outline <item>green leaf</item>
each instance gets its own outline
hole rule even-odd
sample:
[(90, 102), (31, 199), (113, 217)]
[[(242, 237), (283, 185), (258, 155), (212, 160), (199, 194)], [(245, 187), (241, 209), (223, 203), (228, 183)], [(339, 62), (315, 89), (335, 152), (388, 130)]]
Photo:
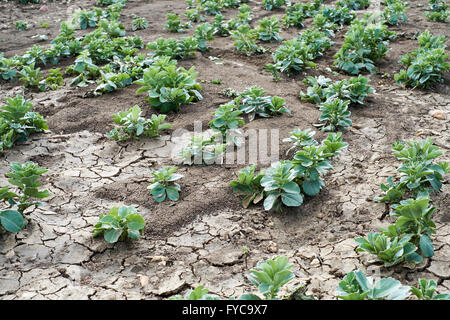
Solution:
[(427, 236), (429, 235), (422, 234), (424, 235), (421, 235), (419, 242), (420, 249), (424, 257), (432, 257), (434, 254), (434, 248), (431, 239)]
[(105, 241), (110, 242), (108, 243), (113, 243), (117, 242), (120, 237), (122, 233), (122, 230), (120, 229), (109, 229), (104, 232), (104, 237)]
[(167, 196), (171, 201), (177, 201), (179, 198), (179, 193), (175, 188), (171, 187), (168, 187), (166, 188)]
[(2, 210), (4, 211), (0, 211), (0, 221), (2, 225), (5, 229), (6, 230), (10, 232), (17, 232), (21, 231), (24, 225), (24, 222), (23, 217), (21, 213), (15, 210)]
[(129, 214), (126, 218), (127, 221), (127, 225), (128, 229), (136, 230), (140, 230), (144, 228), (146, 224), (145, 221), (140, 215), (136, 214)]
[(303, 196), (299, 193), (282, 193), (281, 198), (282, 202), (287, 206), (295, 206), (293, 207), (300, 206), (303, 202)]
[(238, 299), (239, 300), (263, 300), (260, 297), (254, 294), (245, 294), (241, 295)]

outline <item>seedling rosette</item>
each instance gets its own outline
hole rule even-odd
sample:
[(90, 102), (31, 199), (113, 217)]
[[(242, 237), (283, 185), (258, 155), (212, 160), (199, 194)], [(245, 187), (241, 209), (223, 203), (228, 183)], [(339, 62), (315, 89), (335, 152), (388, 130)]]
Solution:
[(183, 175), (175, 173), (178, 167), (167, 166), (159, 170), (154, 170), (151, 172), (154, 177), (154, 182), (148, 186), (148, 189), (151, 190), (151, 193), (155, 201), (159, 203), (164, 201), (167, 198), (172, 201), (177, 201), (179, 198), (179, 193), (181, 190), (180, 184), (176, 183), (175, 181), (183, 177)]
[(138, 214), (136, 209), (132, 207), (123, 206), (119, 208), (113, 207), (107, 215), (100, 214), (98, 223), (94, 227), (93, 237), (96, 237), (103, 233), (105, 241), (110, 243), (114, 243), (118, 241), (122, 241), (128, 238), (133, 239), (137, 239), (143, 232), (146, 223), (142, 217)]

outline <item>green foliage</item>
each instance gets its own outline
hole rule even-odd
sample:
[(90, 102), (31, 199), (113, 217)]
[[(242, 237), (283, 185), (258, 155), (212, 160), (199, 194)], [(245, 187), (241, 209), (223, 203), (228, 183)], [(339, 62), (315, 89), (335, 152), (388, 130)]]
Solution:
[(150, 119), (141, 118), (142, 111), (138, 104), (126, 111), (123, 111), (113, 115), (113, 121), (121, 127), (111, 130), (106, 136), (119, 141), (124, 141), (129, 139), (133, 139), (137, 140), (141, 137), (159, 137), (159, 131), (168, 129), (172, 127), (170, 124), (164, 122), (166, 115), (152, 115)]
[(29, 27), (27, 22), (21, 21), (16, 21), (15, 26), (17, 30), (22, 31), (29, 29), (27, 28)]
[(314, 103), (319, 104), (327, 99), (327, 89), (332, 81), (332, 80), (321, 75), (316, 77), (309, 76), (303, 80), (303, 83), (311, 85), (307, 88), (307, 92), (305, 94), (302, 90), (300, 93), (301, 100), (309, 101)]
[(397, 143), (393, 145), (394, 153), (397, 159), (403, 162), (403, 165), (397, 169), (401, 174), (400, 183), (402, 184), (412, 192), (414, 196), (428, 194), (433, 190), (440, 191), (445, 174), (450, 173), (450, 168), (447, 162), (433, 163), (433, 160), (442, 154), (442, 153), (437, 146), (433, 145), (433, 140), (430, 138), (420, 141), (411, 141), (406, 144), (404, 143)]
[(221, 162), (221, 158), (223, 154), (226, 149), (226, 144), (222, 143), (223, 139), (221, 134), (219, 133), (214, 135), (209, 138), (206, 138), (202, 135), (194, 135), (191, 139), (189, 143), (179, 154), (181, 156), (183, 163), (188, 165), (197, 164), (204, 164), (208, 165), (216, 163)]
[[(320, 145), (318, 143), (314, 143), (314, 139), (303, 140), (308, 143), (303, 146), (300, 143), (301, 149), (297, 150), (294, 157), (291, 161), (294, 165), (293, 169), (296, 175), (295, 181), (301, 188), (302, 192), (309, 196), (313, 196), (317, 195), (325, 184), (322, 177), (326, 175), (328, 171), (334, 169), (330, 161), (333, 157), (338, 155), (340, 151), (348, 146), (348, 143), (342, 142), (342, 133), (338, 132), (339, 133), (330, 134), (324, 139)], [(299, 133), (294, 131), (294, 135)]]
[(383, 58), (388, 50), (387, 45), (389, 44), (388, 39), (392, 39), (395, 37), (395, 33), (391, 31), (387, 31), (386, 26), (382, 24), (375, 24), (364, 22), (365, 21), (354, 20), (350, 26), (348, 31), (345, 36), (344, 43), (339, 51), (333, 56), (337, 59), (334, 64), (340, 69), (350, 74), (356, 75), (360, 73), (360, 70), (364, 69), (372, 73), (376, 73), (375, 63)]
[(349, 272), (339, 284), (335, 294), (339, 299), (348, 300), (372, 300), (403, 300), (410, 296), (410, 286), (403, 286), (399, 281), (392, 278), (383, 278), (374, 283), (374, 281), (371, 277), (367, 277), (359, 268), (358, 270)]
[(332, 83), (331, 79), (321, 76), (317, 77), (309, 76), (303, 80), (304, 83), (310, 85), (305, 93), (301, 91), (300, 94), (301, 99), (319, 104), (331, 98), (338, 98), (342, 100), (348, 101), (352, 104), (363, 104), (366, 97), (371, 93), (376, 91), (368, 85), (370, 80), (360, 75), (357, 77), (353, 77), (349, 79), (345, 79)]
[(236, 105), (238, 105), (238, 109), (248, 115), (249, 121), (253, 121), (256, 115), (263, 118), (271, 117), (285, 113), (290, 113), (290, 110), (285, 107), (285, 102), (283, 98), (275, 96), (263, 96), (266, 94), (265, 90), (257, 86), (252, 87), (248, 88), (241, 93), (239, 95), (235, 100)]
[(447, 22), (447, 19), (450, 13), (450, 11), (446, 9), (450, 7), (450, 5), (446, 4), (445, 0), (429, 0), (429, 11), (425, 11), (425, 15), (429, 20), (439, 22)]
[[(250, 271), (248, 278), (252, 284), (254, 284), (258, 289), (259, 293), (263, 295), (268, 300), (278, 300), (277, 296), (281, 287), (283, 286), (295, 277), (294, 273), (290, 270), (293, 264), (288, 263), (288, 259), (283, 256), (276, 256), (278, 257), (264, 261), (259, 261), (257, 264), (257, 268)], [(258, 295), (252, 294), (245, 294), (239, 297), (239, 300), (262, 300)]]
[(338, 28), (337, 24), (332, 22), (326, 17), (321, 13), (318, 13), (314, 18), (313, 23), (314, 27), (318, 30), (323, 32), (325, 35), (329, 36), (334, 37), (334, 31)]
[(45, 81), (47, 89), (48, 88), (51, 90), (56, 90), (63, 85), (64, 85), (64, 81), (62, 75), (61, 71), (60, 73), (60, 68), (54, 68), (56, 69), (51, 69), (49, 70), (49, 74), (46, 78)]
[(42, 82), (43, 78), (42, 79), (42, 74), (40, 70), (40, 68), (34, 68), (34, 63), (28, 66), (24, 66), (22, 70), (18, 73), (22, 76), (19, 80), (22, 82), (23, 86), (30, 89), (34, 89), (40, 91), (45, 91), (45, 82)]
[(339, 98), (330, 98), (321, 104), (319, 110), (323, 112), (319, 118), (319, 121), (325, 121), (325, 123), (317, 124), (313, 126), (320, 127), (322, 131), (335, 131), (341, 128), (348, 127), (352, 125), (352, 121), (350, 118), (351, 113), (348, 109), (349, 101), (345, 101)]
[(6, 98), (7, 105), (1, 106), (0, 109), (0, 135), (1, 139), (0, 144), (0, 153), (4, 152), (4, 149), (12, 147), (16, 141), (21, 142), (26, 141), (31, 134), (37, 132), (41, 132), (48, 129), (46, 122), (41, 115), (35, 112), (32, 112), (33, 106), (30, 102), (24, 99), (22, 95), (18, 95), (13, 98)]
[(409, 9), (406, 5), (402, 0), (393, 0), (388, 3), (387, 7), (383, 10), (382, 15), (386, 23), (390, 25), (398, 25), (402, 22), (406, 22), (407, 21), (407, 17), (405, 13), (405, 11)]
[(361, 10), (365, 9), (370, 6), (370, 0), (340, 0), (336, 2), (337, 7), (347, 8), (351, 10)]
[(142, 79), (133, 83), (143, 86), (136, 91), (137, 94), (144, 92), (148, 93), (147, 99), (150, 104), (162, 113), (167, 113), (171, 111), (179, 112), (181, 105), (204, 99), (199, 92), (202, 88), (195, 80), (198, 74), (192, 66), (188, 71), (182, 67), (177, 68), (176, 61), (166, 57), (162, 57), (157, 59), (153, 65), (144, 71)]
[(111, 20), (102, 19), (99, 23), (99, 29), (106, 33), (108, 35), (112, 38), (119, 37), (124, 37), (126, 33), (125, 28), (123, 24), (117, 21)]
[(10, 58), (5, 58), (1, 52), (0, 55), (0, 73), (1, 79), (8, 81), (14, 81), (18, 72), (17, 70), (20, 63), (17, 58), (14, 57)]
[(159, 57), (164, 56), (169, 57), (173, 59), (178, 59), (182, 60), (190, 57), (195, 56), (195, 51), (199, 48), (199, 44), (196, 38), (192, 37), (187, 38), (183, 38), (179, 40), (172, 38), (158, 38), (156, 41), (148, 43), (146, 47), (148, 49), (153, 50), (153, 56)]
[(207, 46), (207, 42), (213, 40), (214, 40), (213, 34), (214, 32), (214, 28), (211, 24), (207, 23), (198, 26), (194, 33), (194, 37), (198, 42), (198, 47), (200, 51), (206, 51), (208, 50)]
[(175, 173), (178, 168), (179, 167), (167, 166), (158, 170), (154, 170), (151, 172), (154, 177), (154, 181), (148, 187), (155, 201), (159, 203), (164, 201), (167, 198), (172, 201), (177, 201), (179, 198), (179, 193), (181, 190), (180, 184), (173, 182), (183, 177), (183, 175)]
[(190, 28), (191, 27), (189, 23), (182, 25), (181, 18), (178, 14), (170, 13), (168, 13), (166, 17), (167, 21), (165, 26), (163, 28), (169, 30), (169, 32), (180, 33), (184, 33), (186, 28)]
[(41, 185), (38, 181), (39, 176), (48, 171), (44, 168), (40, 167), (34, 162), (27, 162), (23, 164), (15, 162), (10, 165), (11, 172), (6, 174), (8, 181), (11, 185), (16, 187), (17, 191), (12, 193), (10, 186), (0, 187), (0, 201), (7, 202), (10, 207), (16, 206), (17, 210), (8, 209), (4, 210), (0, 210), (0, 222), (4, 229), (10, 232), (18, 232), (26, 225), (26, 221), (23, 218), (23, 214), (26, 209), (32, 206), (41, 206), (42, 204), (37, 201), (30, 201), (30, 199), (42, 199), (49, 196), (48, 190), (38, 191)]
[(147, 20), (143, 17), (133, 16), (132, 26), (132, 30), (134, 31), (138, 30), (142, 30), (148, 28), (148, 24)]
[(128, 238), (133, 239), (138, 239), (143, 232), (146, 223), (142, 217), (138, 214), (136, 208), (124, 206), (118, 208), (114, 206), (107, 215), (100, 214), (98, 223), (94, 226), (93, 237), (96, 237), (103, 233), (105, 241), (109, 243), (114, 243), (120, 240), (122, 241)]
[(76, 25), (81, 29), (93, 28), (97, 27), (98, 19), (94, 11), (80, 10), (74, 14), (74, 18), (72, 20), (72, 24)]
[(270, 70), (273, 74), (277, 74), (273, 70), (290, 74), (293, 72), (303, 70), (304, 68), (315, 67), (315, 63), (311, 61), (322, 55), (324, 51), (330, 48), (333, 43), (323, 32), (312, 29), (308, 29), (299, 36), (300, 37), (291, 40), (283, 41), (282, 45), (272, 55), (274, 63), (266, 66), (266, 70)]
[(226, 23), (225, 24), (223, 15), (219, 14), (215, 16), (213, 21), (212, 22), (213, 27), (214, 29), (213, 34), (216, 35), (223, 37), (228, 36), (230, 35), (230, 31), (228, 27), (228, 23)]
[(284, 5), (286, 5), (286, 0), (262, 0), (262, 5), (264, 9), (270, 11), (272, 10), (281, 8)]
[(413, 294), (420, 300), (450, 300), (450, 294), (435, 294), (437, 283), (433, 280), (419, 279), (419, 288), (413, 287), (410, 288), (412, 293)]
[(358, 252), (366, 251), (378, 257), (383, 262), (385, 267), (390, 267), (404, 262), (419, 263), (423, 260), (421, 256), (417, 253), (416, 254), (417, 247), (410, 241), (412, 237), (411, 233), (391, 238), (383, 233), (377, 233), (371, 232), (367, 235), (367, 239), (362, 237), (354, 239), (359, 246), (356, 250)]
[(94, 91), (94, 95), (100, 95), (107, 92), (111, 92), (116, 90), (119, 88), (123, 88), (133, 83), (133, 79), (126, 73), (122, 73), (108, 72), (106, 73), (100, 70), (100, 74), (101, 78), (97, 82), (98, 85)]
[(221, 11), (223, 7), (222, 5), (222, 1), (220, 0), (209, 0), (201, 3), (204, 10), (205, 14), (210, 15), (214, 15), (221, 14)]
[(432, 87), (435, 83), (441, 83), (444, 81), (442, 76), (445, 71), (450, 70), (450, 63), (446, 62), (448, 58), (448, 54), (446, 52), (446, 47), (445, 43), (447, 40), (444, 35), (438, 36), (434, 36), (426, 29), (418, 38), (419, 48), (401, 57), (399, 62), (407, 67), (407, 70), (402, 70), (393, 76), (398, 84), (403, 84), (410, 87), (428, 88)]
[(307, 12), (305, 12), (304, 6), (302, 3), (298, 3), (293, 5), (286, 8), (286, 12), (282, 19), (282, 21), (286, 27), (293, 27), (302, 28), (306, 26), (303, 24), (303, 20), (308, 17)]
[(191, 22), (195, 22), (195, 23), (199, 22), (203, 22), (206, 21), (206, 18), (200, 14), (200, 8), (196, 7), (198, 8), (186, 9), (185, 15)]
[(243, 4), (239, 6), (238, 10), (239, 12), (236, 18), (239, 23), (242, 24), (247, 24), (253, 19), (254, 15), (253, 15), (251, 7), (246, 4)]
[(209, 290), (205, 288), (202, 287), (204, 286), (198, 286), (194, 289), (188, 291), (184, 296), (180, 295), (175, 295), (169, 298), (168, 300), (220, 300), (220, 298), (215, 295), (208, 294)]
[(258, 21), (259, 27), (257, 30), (258, 34), (258, 39), (267, 42), (277, 41), (281, 41), (282, 39), (279, 34), (280, 28), (279, 24), (279, 20), (275, 17), (271, 17), (271, 18), (266, 17)]
[(333, 157), (339, 154), (342, 149), (346, 148), (348, 144), (343, 142), (341, 133), (331, 134), (320, 144), (312, 138), (314, 133), (309, 130), (301, 131), (297, 129), (291, 132), (291, 137), (283, 140), (295, 144), (287, 152), (295, 148), (298, 149), (293, 159), (276, 162), (268, 169), (255, 174), (255, 166), (245, 168), (239, 173), (238, 180), (232, 182), (233, 191), (243, 198), (243, 206), (247, 207), (251, 202), (255, 203), (259, 202), (264, 198), (264, 208), (267, 210), (275, 209), (281, 211), (282, 205), (291, 206), (300, 206), (304, 198), (304, 194), (311, 196), (317, 195), (324, 185), (323, 178), (327, 171), (333, 168), (329, 160)]
[(266, 52), (264, 48), (256, 44), (255, 41), (258, 37), (258, 33), (257, 30), (253, 29), (247, 24), (243, 24), (238, 26), (236, 30), (231, 31), (231, 38), (235, 40), (234, 45), (236, 49), (243, 52), (249, 56), (255, 54), (262, 53)]
[(214, 118), (209, 122), (211, 129), (215, 130), (220, 132), (225, 139), (228, 135), (230, 137), (235, 145), (239, 147), (241, 144), (240, 140), (234, 135), (231, 133), (240, 133), (238, 127), (245, 124), (243, 118), (239, 116), (243, 112), (240, 110), (236, 110), (236, 105), (235, 105), (234, 101), (222, 105), (214, 111)]
[(431, 219), (431, 214), (435, 211), (436, 207), (428, 207), (429, 202), (429, 198), (422, 198), (418, 199), (410, 199), (403, 201), (398, 205), (393, 206), (394, 210), (390, 215), (398, 217), (395, 223), (386, 229), (382, 229), (382, 232), (386, 235), (392, 238), (398, 235), (408, 234), (412, 236), (411, 241), (414, 244), (419, 247), (421, 252), (424, 257), (432, 257), (434, 254), (434, 248), (431, 239), (431, 235), (435, 233), (436, 224)]
[(256, 168), (256, 164), (251, 166), (248, 166), (239, 171), (238, 175), (238, 179), (231, 181), (230, 186), (233, 187), (233, 193), (242, 198), (242, 207), (247, 208), (251, 203), (256, 204), (262, 200), (264, 196), (263, 189), (260, 182), (264, 175), (264, 171), (260, 171), (257, 175), (255, 172)]
[[(336, 8), (332, 8), (327, 6), (324, 6), (320, 11), (319, 13), (323, 15), (329, 22), (334, 23), (341, 25), (348, 24), (354, 20), (356, 16), (357, 15), (349, 10), (352, 10), (346, 7), (337, 6)], [(356, 1), (354, 0), (349, 0), (352, 1)]]
[(296, 177), (296, 172), (292, 169), (294, 165), (288, 161), (279, 161), (271, 165), (271, 167), (266, 170), (264, 175), (260, 182), (266, 194), (264, 202), (264, 209), (267, 211), (274, 209), (277, 211), (281, 211), (281, 205), (283, 204), (287, 206), (300, 206), (303, 202), (303, 197), (299, 185), (293, 181)]

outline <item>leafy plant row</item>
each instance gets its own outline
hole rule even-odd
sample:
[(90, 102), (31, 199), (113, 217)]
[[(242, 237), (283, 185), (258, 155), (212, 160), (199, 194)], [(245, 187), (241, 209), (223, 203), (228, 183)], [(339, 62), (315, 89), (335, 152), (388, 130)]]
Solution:
[[(414, 295), (418, 300), (450, 300), (450, 294), (436, 294), (437, 283), (433, 280), (419, 279), (419, 283), (418, 287), (401, 285), (401, 282), (392, 278), (382, 278), (375, 282), (372, 277), (367, 277), (362, 270), (357, 270), (347, 273), (339, 284), (335, 292), (335, 296), (339, 299), (346, 300), (404, 300)], [(247, 279), (257, 288), (259, 294), (247, 293), (240, 296), (236, 300), (317, 300), (314, 296), (306, 294), (306, 288), (302, 286), (296, 288), (291, 292), (282, 296), (279, 290), (295, 278), (295, 274), (290, 270), (293, 266), (285, 256), (278, 256), (266, 261), (259, 261), (255, 269), (250, 270), (250, 274), (247, 275)], [(209, 293), (209, 290), (200, 285), (193, 289), (187, 291), (185, 295), (175, 295), (169, 298), (169, 300), (222, 300), (219, 296)], [(235, 300), (233, 296), (229, 300)]]
[[(356, 241), (359, 246), (358, 251), (366, 251), (374, 255), (388, 267), (405, 262), (415, 264), (419, 263), (423, 260), (422, 256), (428, 258), (434, 256), (434, 249), (431, 237), (435, 232), (436, 226), (431, 217), (436, 208), (430, 205), (430, 195), (432, 191), (440, 191), (445, 174), (450, 173), (450, 169), (447, 162), (434, 163), (434, 159), (443, 154), (438, 147), (432, 144), (432, 138), (420, 141), (411, 141), (407, 143), (397, 143), (393, 144), (394, 156), (403, 163), (397, 170), (400, 174), (400, 181), (395, 184), (393, 176), (388, 178), (388, 184), (382, 184), (381, 188), (386, 194), (373, 200), (392, 204), (391, 216), (397, 218), (395, 222), (386, 228), (382, 228), (380, 233), (370, 232), (366, 238), (357, 238)], [(406, 195), (409, 199), (403, 200)]]

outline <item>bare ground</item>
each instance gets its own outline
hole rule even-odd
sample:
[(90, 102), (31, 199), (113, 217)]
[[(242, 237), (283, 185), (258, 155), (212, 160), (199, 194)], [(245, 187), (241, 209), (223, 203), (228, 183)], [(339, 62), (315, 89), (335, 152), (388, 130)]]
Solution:
[[(440, 160), (450, 162), (449, 119), (450, 115), (449, 74), (445, 74), (445, 83), (428, 92), (404, 89), (395, 85), (393, 75), (402, 68), (397, 62), (400, 56), (416, 48), (417, 43), (411, 36), (428, 28), (435, 34), (450, 36), (448, 24), (428, 22), (423, 14), (425, 0), (410, 3), (407, 23), (391, 29), (404, 35), (393, 41), (377, 75), (367, 75), (376, 91), (364, 106), (351, 108), (353, 126), (343, 134), (350, 147), (334, 161), (335, 168), (326, 178), (326, 186), (318, 196), (309, 199), (300, 207), (287, 210), (282, 214), (266, 212), (259, 206), (242, 209), (238, 198), (233, 196), (229, 184), (242, 166), (181, 166), (181, 198), (179, 202), (155, 204), (146, 187), (151, 181), (150, 170), (171, 164), (170, 151), (174, 143), (170, 133), (158, 139), (118, 144), (103, 136), (113, 127), (112, 114), (139, 104), (148, 116), (156, 111), (148, 107), (143, 95), (135, 95), (135, 85), (95, 98), (83, 98), (86, 89), (65, 87), (55, 92), (40, 93), (24, 92), (19, 83), (1, 83), (0, 100), (22, 93), (35, 104), (36, 110), (46, 117), (50, 130), (8, 151), (0, 161), (0, 185), (7, 184), (4, 175), (13, 161), (34, 161), (47, 168), (43, 184), (51, 193), (44, 206), (29, 213), (30, 223), (20, 234), (2, 234), (0, 243), (0, 298), (5, 299), (162, 299), (201, 284), (225, 298), (254, 290), (245, 276), (257, 261), (283, 254), (293, 263), (296, 276), (286, 290), (302, 284), (319, 299), (333, 299), (337, 284), (347, 272), (360, 268), (376, 276), (392, 276), (405, 284), (417, 285), (417, 278), (436, 279), (440, 293), (450, 291), (450, 222), (448, 178), (439, 194), (432, 195), (438, 232), (433, 238), (436, 248), (435, 256), (414, 269), (403, 267), (386, 269), (375, 263), (367, 254), (356, 253), (354, 238), (389, 224), (385, 205), (371, 201), (380, 194), (379, 186), (390, 175), (396, 175), (397, 162), (390, 149), (392, 142), (432, 137), (444, 153)], [(330, 73), (325, 69), (332, 66), (334, 54), (343, 42), (345, 29), (336, 35), (335, 44), (318, 62), (317, 68), (275, 84), (263, 65), (272, 61), (269, 54), (247, 57), (236, 51), (230, 38), (217, 38), (210, 43), (211, 51), (179, 63), (185, 67), (195, 66), (203, 85), (203, 101), (183, 107), (180, 113), (167, 116), (174, 129), (192, 130), (194, 121), (199, 119), (206, 128), (214, 110), (228, 100), (219, 94), (228, 86), (238, 91), (257, 84), (272, 94), (285, 98), (292, 115), (256, 120), (245, 125), (244, 129), (279, 129), (281, 157), (290, 146), (280, 142), (295, 128), (312, 128), (320, 113), (315, 105), (299, 101), (299, 91), (307, 88), (301, 81), (307, 75), (323, 74), (335, 80), (349, 77)], [(59, 31), (58, 19), (65, 20), (75, 7), (89, 8), (96, 1), (78, 1), (73, 4), (49, 3), (47, 12), (39, 12), (39, 5), (24, 6), (13, 3), (0, 3), (0, 50), (7, 56), (22, 53), (34, 44), (31, 35), (46, 32), (50, 42)], [(99, 213), (106, 213), (114, 205), (136, 206), (147, 222), (144, 236), (137, 241), (111, 245), (92, 237), (92, 226), (97, 222)], [(181, 37), (187, 34), (172, 34), (162, 29), (167, 12), (184, 13), (185, 1), (132, 1), (128, 2), (121, 19), (131, 35), (131, 15), (135, 13), (146, 18), (151, 25), (148, 29), (136, 32), (146, 43), (160, 37)], [(39, 25), (38, 21), (53, 22), (49, 29), (32, 28), (18, 33), (12, 24), (19, 19)], [(261, 9), (257, 2), (249, 2), (255, 15), (252, 25), (260, 18), (272, 14)], [(292, 28), (281, 33), (284, 39), (294, 38), (301, 30)], [(443, 110), (447, 120), (439, 120), (430, 116), (432, 110)], [(225, 18), (235, 16), (237, 9), (227, 9)], [(216, 64), (209, 56), (220, 57), (223, 64)], [(219, 77), (222, 85), (209, 84)], [(315, 137), (319, 140), (326, 136), (318, 132)], [(263, 45), (274, 50), (278, 44)], [(248, 255), (243, 254), (243, 246), (248, 248)], [(63, 68), (72, 61), (62, 61)], [(283, 12), (278, 10), (274, 15), (281, 16)]]

